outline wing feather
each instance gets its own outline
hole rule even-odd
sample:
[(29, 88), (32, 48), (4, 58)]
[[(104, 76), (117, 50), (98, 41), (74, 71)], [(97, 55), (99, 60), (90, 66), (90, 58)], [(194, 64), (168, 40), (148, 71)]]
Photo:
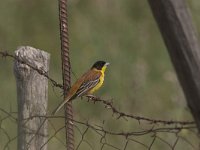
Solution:
[(64, 104), (73, 99), (77, 97), (78, 97), (82, 96), (86, 94), (94, 87), (100, 82), (101, 72), (93, 70), (89, 70), (89, 71), (85, 73), (82, 77), (78, 79), (70, 89), (68, 93), (68, 94), (65, 99), (53, 112), (53, 114), (54, 114), (60, 110), (63, 106)]
[(90, 80), (83, 82), (83, 83), (77, 91), (76, 93), (77, 97), (79, 97), (85, 94), (91, 89), (96, 86), (99, 82), (100, 80), (98, 75), (94, 80)]

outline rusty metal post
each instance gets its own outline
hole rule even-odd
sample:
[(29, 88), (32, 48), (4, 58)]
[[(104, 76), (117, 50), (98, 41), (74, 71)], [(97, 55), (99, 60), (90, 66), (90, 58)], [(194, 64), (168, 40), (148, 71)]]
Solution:
[[(64, 97), (66, 96), (67, 90), (71, 83), (70, 70), (71, 69), (70, 67), (69, 48), (68, 24), (67, 5), (67, 0), (59, 0), (59, 12), (60, 30), (61, 48), (62, 69), (63, 78), (64, 92)], [(72, 104), (71, 102), (65, 104), (65, 118), (66, 136), (66, 140), (67, 150), (74, 150), (74, 139), (73, 120), (73, 115)]]

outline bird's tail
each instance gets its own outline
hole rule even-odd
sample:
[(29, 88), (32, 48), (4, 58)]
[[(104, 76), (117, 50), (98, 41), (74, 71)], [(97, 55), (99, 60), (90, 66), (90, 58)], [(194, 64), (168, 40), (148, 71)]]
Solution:
[(52, 113), (52, 115), (54, 115), (67, 103), (70, 99), (71, 98), (67, 98), (62, 102), (60, 103)]

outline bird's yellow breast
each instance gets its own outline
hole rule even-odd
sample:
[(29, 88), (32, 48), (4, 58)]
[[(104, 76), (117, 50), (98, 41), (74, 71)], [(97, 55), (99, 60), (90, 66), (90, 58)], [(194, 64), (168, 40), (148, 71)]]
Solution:
[(101, 74), (103, 75), (101, 75), (99, 83), (93, 88), (89, 91), (89, 94), (91, 94), (95, 92), (97, 90), (103, 85), (104, 79), (104, 73)]
[(97, 90), (103, 85), (104, 79), (104, 73), (106, 69), (106, 66), (104, 66), (101, 71), (102, 75), (100, 76), (100, 80), (98, 84), (93, 88), (89, 91), (89, 94), (91, 94)]

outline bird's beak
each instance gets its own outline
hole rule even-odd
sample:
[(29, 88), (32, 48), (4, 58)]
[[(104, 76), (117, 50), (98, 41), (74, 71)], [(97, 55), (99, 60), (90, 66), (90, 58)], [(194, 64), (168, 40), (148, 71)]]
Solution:
[(110, 65), (109, 61), (108, 63), (107, 61), (105, 65), (106, 66)]

